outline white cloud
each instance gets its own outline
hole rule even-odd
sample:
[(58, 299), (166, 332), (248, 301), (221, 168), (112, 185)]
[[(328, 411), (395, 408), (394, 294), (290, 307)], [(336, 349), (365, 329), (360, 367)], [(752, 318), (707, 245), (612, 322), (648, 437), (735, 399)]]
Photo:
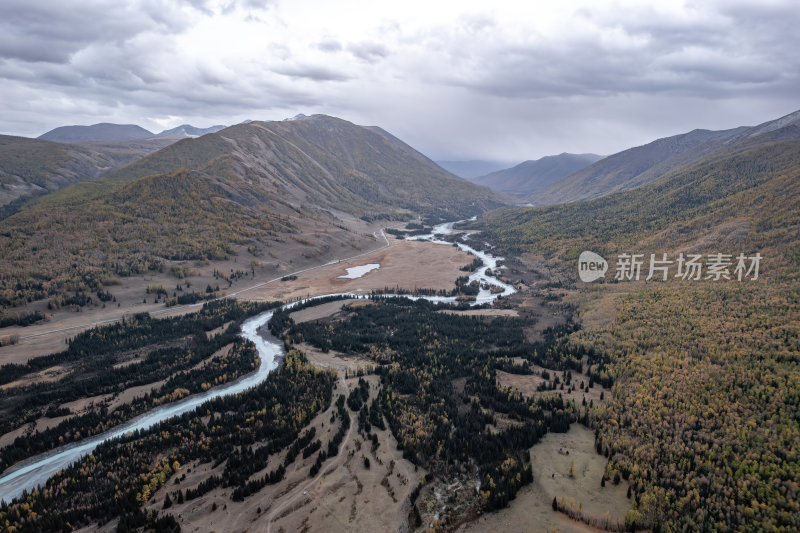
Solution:
[(564, 151), (590, 151), (606, 153), (698, 127), (719, 128), (760, 122), (797, 109), (800, 66), (799, 14), (792, 2), (593, 2), (534, 3), (436, 2), (415, 0), (401, 4), (308, 1), (268, 2), (253, 0), (149, 0), (126, 3), (98, 0), (73, 3), (21, 0), (6, 0), (0, 7), (0, 98), (3, 108), (0, 132), (37, 135), (57, 125), (106, 121), (137, 123), (150, 129), (186, 122), (231, 124), (246, 118), (277, 119), (299, 113), (323, 112), (363, 123), (380, 125), (433, 157), (526, 159)]

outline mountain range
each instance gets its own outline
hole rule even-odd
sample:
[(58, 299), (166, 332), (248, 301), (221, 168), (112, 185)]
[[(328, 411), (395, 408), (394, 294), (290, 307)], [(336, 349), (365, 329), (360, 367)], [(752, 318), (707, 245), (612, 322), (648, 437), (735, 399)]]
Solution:
[(585, 200), (606, 195), (613, 192), (632, 189), (655, 180), (671, 171), (698, 161), (715, 153), (737, 145), (745, 145), (761, 135), (761, 140), (782, 140), (800, 138), (800, 110), (778, 119), (769, 121), (754, 127), (741, 127), (719, 131), (697, 129), (683, 134), (664, 138), (611, 155), (538, 189), (525, 199), (533, 205), (546, 205)]
[(64, 143), (91, 142), (112, 142), (142, 140), (157, 137), (175, 136), (180, 138), (189, 137), (196, 137), (216, 132), (226, 127), (222, 125), (217, 125), (206, 128), (199, 128), (191, 125), (185, 124), (155, 134), (137, 125), (129, 124), (98, 123), (90, 126), (75, 125), (58, 127), (45, 133), (37, 138), (43, 140)]
[(223, 125), (216, 125), (205, 128), (200, 128), (185, 124), (171, 129), (165, 130), (158, 134), (159, 137), (175, 135), (181, 137), (198, 137), (210, 133), (214, 133), (227, 127)]
[(655, 180), (671, 171), (693, 163), (731, 146), (750, 143), (755, 138), (778, 140), (800, 138), (800, 110), (778, 119), (769, 121), (754, 127), (745, 126), (719, 131), (696, 129), (689, 132), (660, 139), (604, 157), (593, 154), (560, 154), (522, 163), (513, 167), (477, 174), (477, 169), (486, 168), (489, 163), (481, 161), (461, 162), (438, 162), (444, 167), (477, 184), (484, 185), (532, 206), (541, 206), (580, 201), (603, 196), (617, 191), (630, 190)]
[(318, 264), (336, 258), (343, 247), (362, 247), (375, 238), (357, 230), (365, 221), (408, 220), (421, 215), (430, 221), (463, 219), (507, 203), (501, 195), (451, 175), (423, 155), (380, 128), (359, 126), (333, 117), (316, 115), (295, 120), (241, 124), (200, 137), (183, 139), (98, 179), (78, 183), (41, 197), (4, 220), (0, 243), (0, 269), (6, 274), (0, 285), (4, 305), (40, 298), (72, 286), (94, 291), (104, 280), (163, 267), (166, 261), (215, 260), (246, 252), (252, 258), (268, 254), (287, 262)]
[(545, 187), (572, 173), (600, 160), (603, 157), (595, 154), (575, 154), (563, 153), (558, 155), (547, 156), (537, 160), (529, 160), (513, 167), (497, 171), (478, 177), (469, 180), (474, 183), (492, 188), (507, 195), (522, 199), (526, 199)]
[(632, 250), (643, 252), (654, 249), (675, 252), (759, 251), (769, 256), (773, 272), (779, 268), (796, 277), (800, 269), (800, 163), (800, 137), (776, 140), (789, 132), (774, 130), (722, 148), (703, 158), (675, 169), (651, 182), (630, 190), (617, 192), (584, 201), (530, 208), (507, 208), (494, 211), (475, 224), (509, 248), (508, 252), (534, 251), (569, 268), (582, 250), (593, 250), (606, 257)]
[(145, 176), (163, 174), (183, 169), (199, 171), (213, 167), (215, 175), (245, 181), (240, 193), (270, 190), (284, 198), (340, 210), (359, 216), (380, 213), (412, 211), (439, 216), (474, 214), (488, 207), (505, 204), (502, 197), (487, 188), (477, 187), (444, 171), (428, 158), (380, 128), (358, 126), (343, 120), (323, 115), (314, 115), (289, 121), (253, 122), (238, 125), (195, 139), (184, 139), (103, 178), (102, 183), (128, 182)]
[[(458, 178), (379, 127), (363, 127), (327, 115), (300, 116), (288, 121), (243, 123), (195, 138), (161, 137), (155, 141), (172, 144), (156, 150), (151, 140), (66, 144), (10, 137), (0, 147), (0, 170), (7, 197), (18, 200), (7, 209), (0, 241), (0, 265), (6, 276), (6, 305), (67, 286), (81, 278), (90, 288), (116, 276), (141, 271), (165, 261), (226, 258), (247, 249), (262, 254), (270, 247), (273, 254), (308, 262), (330, 260), (346, 242), (358, 247), (367, 244), (352, 221), (409, 220), (420, 215), (430, 221), (463, 219), (513, 202), (501, 192), (513, 193), (533, 203), (584, 200), (638, 187), (668, 175), (769, 143), (800, 138), (800, 112), (750, 128), (743, 127), (719, 132), (699, 130), (659, 140), (590, 163), (600, 156), (563, 154), (528, 162), (475, 181), (492, 184), (500, 193)], [(25, 191), (25, 187), (44, 196), (26, 204), (8, 191)], [(86, 180), (48, 194), (44, 193), (80, 179)], [(137, 153), (131, 149), (131, 142), (140, 143)], [(567, 175), (570, 168), (588, 165)], [(311, 233), (317, 237), (309, 239), (299, 236)]]
[[(624, 519), (583, 514), (579, 498), (553, 496), (553, 515), (619, 530), (731, 530), (746, 524), (754, 530), (789, 530), (797, 523), (798, 379), (800, 276), (800, 111), (759, 125), (722, 131), (694, 130), (590, 162), (598, 156), (561, 154), (498, 172), (487, 182), (545, 206), (509, 207), (503, 194), (456, 177), (386, 131), (323, 115), (237, 125), (198, 137), (184, 138), (111, 167), (133, 141), (63, 143), (8, 137), (0, 141), (0, 167), (4, 180), (63, 175), (77, 165), (109, 165), (102, 175), (50, 191), (43, 181), (41, 195), (22, 203), (0, 223), (0, 310), (43, 308), (48, 301), (80, 311), (88, 294), (112, 299), (107, 288), (132, 275), (143, 285), (172, 274), (183, 284), (191, 267), (213, 269), (215, 280), (248, 266), (266, 280), (375, 249), (383, 225), (477, 218), (463, 226), (483, 232), (472, 239), (506, 258), (496, 274), (520, 289), (500, 305), (520, 312), (518, 318), (460, 317), (424, 308), (336, 307), (336, 315), (279, 333), (287, 347), (299, 339), (318, 349), (354, 353), (355, 338), (384, 370), (338, 389), (338, 431), (334, 451), (342, 461), (326, 464), (326, 473), (345, 466), (376, 487), (384, 472), (366, 460), (348, 461), (365, 440), (365, 420), (389, 421), (382, 457), (402, 456), (438, 475), (415, 484), (417, 496), (401, 495), (403, 521), (443, 509), (439, 492), (473, 477), (486, 489), (466, 495), (485, 530), (519, 512), (529, 528), (533, 505), (550, 512), (550, 496), (514, 490), (553, 470), (538, 452), (565, 453), (547, 434), (585, 423), (571, 446), (594, 465), (578, 472), (599, 491), (616, 491)], [(181, 419), (192, 427), (163, 425), (108, 447), (8, 508), (7, 516), (31, 530), (61, 530), (73, 516), (85, 521), (87, 497), (106, 510), (175, 509), (210, 508), (198, 521), (229, 516), (220, 502), (235, 490), (210, 471), (236, 478), (241, 499), (267, 489), (286, 496), (285, 507), (309, 487), (310, 455), (287, 471), (296, 475), (288, 489), (281, 470), (253, 479), (253, 460), (266, 473), (267, 451), (282, 460), (308, 447), (315, 434), (295, 427), (286, 455), (275, 445), (277, 421), (303, 418), (329, 403), (319, 420), (331, 425), (333, 375), (313, 369), (300, 351), (288, 350), (282, 368), (264, 385)], [(146, 338), (144, 326), (158, 323), (138, 314), (115, 329), (99, 328), (69, 342), (69, 354), (129, 376), (179, 353), (190, 329), (176, 328), (176, 343), (141, 346), (120, 348), (115, 336)], [(67, 404), (51, 380), (39, 387), (21, 377), (64, 369), (76, 376), (55, 378), (84, 400), (118, 393), (65, 357), (65, 361), (6, 366), (4, 382), (27, 394), (11, 406), (40, 394), (42, 414), (15, 416), (26, 428), (13, 447), (37, 437), (30, 422)], [(578, 260), (585, 250), (607, 259), (609, 272), (591, 284), (578, 280)], [(178, 478), (177, 472), (210, 448), (221, 458), (199, 475)], [(62, 436), (85, 437), (89, 417), (39, 437), (49, 448)], [(198, 328), (198, 347), (232, 325), (227, 317)], [(529, 346), (525, 329), (541, 320), (543, 341)], [(639, 257), (642, 276), (614, 276)], [(104, 478), (104, 500), (82, 489)], [(193, 438), (212, 430), (218, 438), (199, 448)], [(118, 519), (120, 530), (143, 521), (131, 513)], [(45, 514), (70, 491), (78, 494), (56, 513)], [(557, 459), (564, 479), (572, 476), (572, 459)], [(743, 280), (735, 274), (739, 258), (752, 261)], [(207, 370), (223, 357), (195, 368), (205, 386)], [(488, 513), (516, 498), (504, 517)], [(351, 433), (363, 435), (348, 451), (343, 442)], [(666, 264), (663, 277), (645, 278), (660, 263)], [(179, 390), (171, 377), (163, 381), (172, 398)], [(119, 354), (140, 360), (132, 367), (114, 358)], [(360, 413), (358, 426), (347, 426), (348, 412)], [(461, 446), (468, 454), (455, 462), (453, 451)], [(474, 430), (481, 440), (456, 441)], [(513, 455), (493, 442), (513, 443)], [(372, 384), (381, 387), (366, 406)], [(417, 255), (404, 268), (413, 274)], [(131, 451), (137, 461), (118, 460)], [(329, 455), (321, 450), (316, 469)], [(116, 482), (128, 479), (126, 493)]]
[(139, 140), (154, 137), (153, 133), (137, 125), (131, 124), (125, 124), (99, 123), (89, 126), (75, 125), (58, 127), (38, 137), (39, 140), (70, 143), (75, 142), (98, 141), (120, 141)]
[(136, 125), (125, 125), (102, 123), (91, 126), (67, 126), (56, 128), (35, 139), (12, 136), (0, 136), (0, 219), (16, 211), (26, 198), (43, 194), (80, 181), (91, 180), (109, 173), (184, 138), (197, 137), (224, 129), (222, 125), (200, 128), (189, 125), (183, 125), (155, 134)]

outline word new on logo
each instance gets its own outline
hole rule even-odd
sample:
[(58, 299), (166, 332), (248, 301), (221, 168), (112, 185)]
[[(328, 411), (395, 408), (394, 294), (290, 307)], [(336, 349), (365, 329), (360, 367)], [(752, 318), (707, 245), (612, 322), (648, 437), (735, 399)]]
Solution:
[(604, 276), (608, 269), (608, 262), (600, 255), (590, 251), (583, 251), (579, 257), (579, 276), (581, 280), (588, 283), (604, 277)]

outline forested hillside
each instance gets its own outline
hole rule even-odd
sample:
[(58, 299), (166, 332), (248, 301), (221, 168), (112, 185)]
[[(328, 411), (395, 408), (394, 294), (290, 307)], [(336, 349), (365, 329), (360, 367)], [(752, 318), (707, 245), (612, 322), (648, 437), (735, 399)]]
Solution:
[[(618, 473), (632, 484), (636, 513), (630, 520), (658, 531), (693, 530), (791, 531), (800, 523), (799, 487), (800, 423), (795, 415), (800, 409), (800, 287), (800, 142), (794, 140), (735, 148), (672, 173), (636, 190), (578, 204), (535, 209), (495, 211), (475, 225), (507, 252), (555, 266), (570, 289), (563, 294), (578, 304), (585, 328), (571, 335), (572, 342), (608, 355), (615, 384), (611, 401), (595, 417), (597, 450), (608, 457), (608, 476)], [(762, 254), (763, 258), (758, 280), (676, 280), (674, 265), (668, 281), (614, 281), (614, 260), (620, 253), (666, 253), (674, 259), (680, 253)], [(606, 281), (590, 285), (577, 282), (577, 256), (583, 249), (598, 252), (610, 262)]]
[(237, 255), (239, 249), (249, 249), (252, 256), (282, 257), (286, 263), (298, 258), (329, 260), (342, 248), (363, 246), (367, 238), (343, 222), (348, 217), (369, 221), (406, 220), (418, 214), (434, 220), (466, 218), (502, 204), (502, 199), (493, 192), (446, 173), (427, 158), (380, 129), (360, 127), (333, 117), (317, 116), (286, 122), (256, 122), (239, 125), (195, 139), (185, 139), (106, 176), (52, 193), (3, 221), (0, 236), (0, 306), (22, 305), (33, 300), (78, 293), (92, 293), (122, 277), (169, 269), (173, 261), (216, 260)]
[(532, 209), (503, 209), (492, 212), (475, 224), (512, 253), (535, 252), (572, 269), (580, 251), (592, 250), (605, 256), (632, 251), (639, 253), (676, 251), (690, 247), (695, 250), (752, 252), (761, 249), (773, 276), (795, 277), (800, 269), (800, 250), (797, 245), (797, 225), (800, 214), (800, 140), (782, 142), (737, 149), (674, 172), (655, 182), (638, 189), (585, 202)]
[[(288, 323), (284, 339), (292, 343), (307, 342), (325, 351), (365, 356), (379, 365), (376, 369), (381, 378), (380, 405), (362, 406), (358, 398), (347, 404), (358, 413), (368, 433), (370, 424), (381, 424), (383, 414), (405, 457), (430, 472), (429, 477), (446, 485), (468, 483), (480, 492), (468, 499), (439, 508), (437, 523), (442, 526), (455, 525), (472, 515), (505, 507), (533, 477), (528, 450), (548, 432), (566, 432), (573, 422), (587, 419), (593, 406), (567, 399), (556, 391), (529, 398), (496, 384), (498, 370), (519, 374), (532, 374), (531, 363), (563, 371), (561, 390), (575, 390), (578, 380), (570, 382), (571, 372), (580, 372), (585, 365), (599, 379), (605, 364), (597, 355), (563, 343), (565, 329), (551, 332), (543, 342), (530, 344), (523, 331), (526, 322), (517, 318), (479, 318), (442, 313), (440, 307), (432, 303), (395, 298), (343, 309), (347, 315), (333, 319), (299, 324)], [(281, 332), (283, 325), (281, 314), (275, 315), (273, 332)], [(371, 416), (376, 407), (379, 411), (377, 422)], [(553, 376), (553, 390), (559, 383), (559, 377)]]
[(152, 139), (136, 141), (120, 142), (69, 144), (11, 136), (0, 135), (0, 219), (16, 212), (28, 197), (45, 194), (77, 182), (93, 179), (101, 175), (112, 171), (172, 143), (174, 139)]
[[(18, 503), (0, 506), (0, 522), (7, 530), (16, 532), (71, 531), (80, 526), (104, 525), (115, 519), (117, 531), (135, 531), (141, 527), (157, 531), (175, 531), (177, 523), (167, 511), (159, 515), (141, 508), (168, 482), (175, 488), (173, 496), (181, 502), (195, 498), (216, 487), (223, 486), (236, 490), (247, 486), (250, 475), (266, 468), (270, 459), (296, 441), (314, 414), (331, 403), (334, 376), (310, 366), (299, 352), (290, 352), (282, 363), (282, 370), (257, 386), (240, 394), (211, 400), (197, 410), (163, 422), (150, 430), (133, 433), (100, 446), (88, 457), (55, 475), (42, 490), (23, 495)], [(186, 488), (178, 483), (186, 477), (186, 465), (218, 465), (226, 463), (221, 476), (208, 476), (199, 486)], [(292, 461), (287, 457), (284, 464), (266, 473), (264, 484), (279, 482)]]

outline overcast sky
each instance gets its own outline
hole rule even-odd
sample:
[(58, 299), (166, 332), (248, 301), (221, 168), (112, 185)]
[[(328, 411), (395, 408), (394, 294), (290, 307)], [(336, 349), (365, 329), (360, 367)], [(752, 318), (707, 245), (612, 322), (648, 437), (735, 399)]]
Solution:
[(487, 159), (519, 161), (562, 152), (609, 153), (696, 128), (721, 129), (763, 122), (800, 109), (800, 9), (796, 0), (721, 0), (676, 2), (520, 1), (511, 2), (412, 0), (402, 2), (211, 0), (73, 0), (4, 0), (0, 1), (0, 132), (35, 137), (57, 126), (103, 122), (135, 123), (155, 132), (184, 123), (202, 126), (237, 123), (245, 119), (276, 120), (302, 113), (325, 113), (366, 125), (379, 125), (434, 159)]

